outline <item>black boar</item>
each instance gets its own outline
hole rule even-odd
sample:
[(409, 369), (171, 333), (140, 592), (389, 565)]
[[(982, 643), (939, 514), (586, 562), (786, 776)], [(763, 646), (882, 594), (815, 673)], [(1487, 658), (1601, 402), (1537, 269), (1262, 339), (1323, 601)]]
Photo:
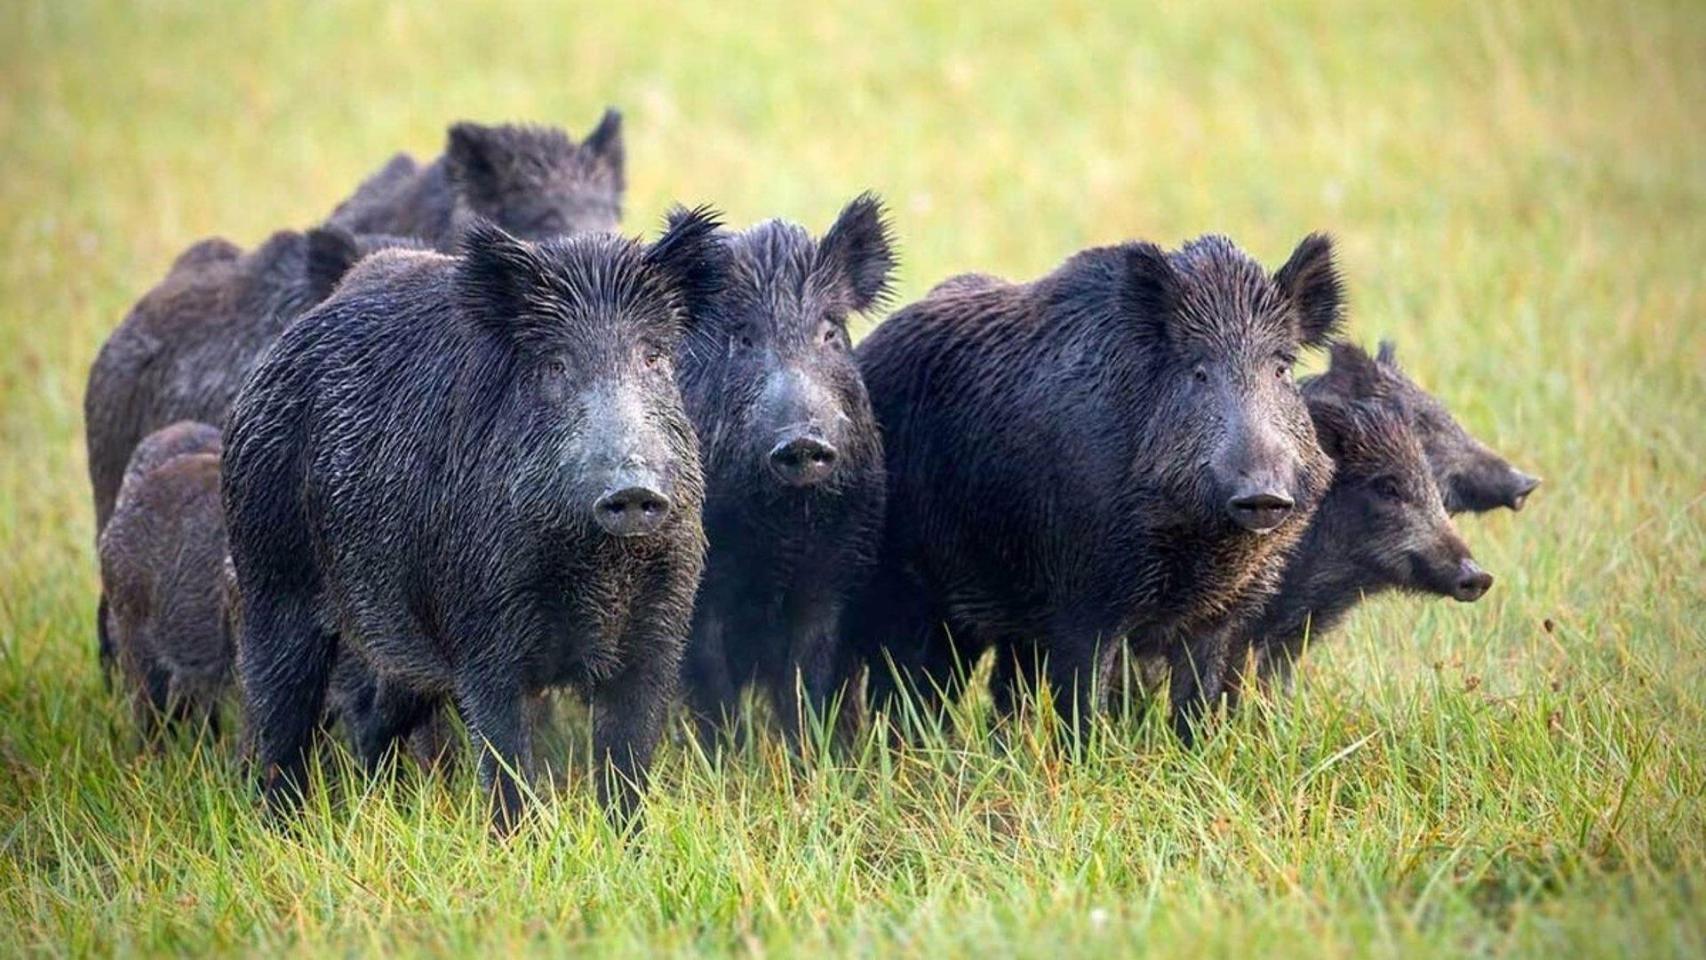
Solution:
[(710, 547), (683, 671), (687, 695), (708, 744), (749, 680), (766, 687), (789, 738), (797, 738), (805, 708), (822, 717), (844, 672), (838, 655), (841, 611), (872, 560), (880, 531), (884, 491), (881, 448), (867, 395), (852, 354), (847, 319), (882, 302), (896, 259), (880, 202), (867, 194), (853, 201), (819, 242), (799, 226), (774, 220), (723, 238), (730, 256), (729, 281), (684, 345), (679, 371), (684, 398), (700, 439), (706, 477), (705, 528)]
[(560, 129), (525, 125), (485, 126), (463, 122), (450, 127), (444, 154), (422, 168), (406, 154), (398, 154), (333, 211), (327, 221), (358, 233), (390, 233), (421, 238), (443, 250), (452, 250), (463, 228), (474, 219), (484, 219), (521, 238), (539, 240), (555, 235), (614, 230), (619, 223), (624, 182), (624, 154), (620, 114), (612, 108), (582, 143), (577, 145)]
[(227, 549), (219, 491), (219, 432), (207, 424), (184, 421), (151, 434), (138, 445), (125, 474), (114, 511), (99, 540), (99, 556), (104, 594), (110, 598), (107, 629), (144, 739), (151, 739), (161, 722), (198, 721), (217, 731), (218, 706), (229, 681), (232, 656), (221, 570)]
[[(103, 345), (92, 366), (84, 400), (88, 467), (93, 491), (97, 536), (105, 528), (134, 448), (148, 434), (180, 419), (219, 424), (252, 366), (286, 326), (329, 294), (348, 267), (365, 254), (381, 248), (415, 245), (410, 241), (384, 236), (352, 237), (340, 229), (317, 229), (303, 233), (281, 230), (248, 255), (223, 239), (202, 240), (179, 257), (164, 281), (143, 297)], [(105, 596), (96, 610), (102, 663), (111, 664), (112, 646), (105, 634)]]
[(1463, 429), (1443, 404), (1413, 381), (1396, 365), (1394, 344), (1382, 341), (1377, 357), (1370, 357), (1362, 348), (1348, 343), (1335, 346), (1328, 371), (1304, 381), (1305, 393), (1312, 397), (1334, 396), (1349, 401), (1376, 399), (1396, 406), (1408, 412), (1440, 488), (1448, 513), (1485, 512), (1504, 507), (1518, 511), (1542, 481), (1517, 469)]
[(672, 357), (724, 273), (712, 215), (681, 214), (651, 247), (611, 235), (582, 235), (529, 244), (486, 224), (471, 227), (460, 258), (428, 253), (385, 253), (362, 262), (329, 301), (291, 327), (250, 377), (226, 424), (225, 506), (244, 609), (240, 666), (266, 797), (276, 807), (298, 796), (308, 747), (341, 645), (377, 669), (390, 741), (406, 734), (446, 698), (453, 698), (470, 730), (499, 827), (512, 826), (521, 809), (520, 772), (527, 752), (526, 697), (547, 688), (573, 684), (591, 700), (600, 793), (615, 815), (632, 810), (675, 689), (705, 548), (701, 524), (703, 485), (696, 439), (675, 384)]
[(1013, 688), (1041, 660), (1066, 717), (1080, 724), (1092, 713), (1121, 638), (1132, 635), (1181, 659), (1202, 683), (1175, 707), (1179, 727), (1219, 691), (1231, 626), (1269, 591), (1332, 475), (1291, 372), (1299, 349), (1326, 344), (1341, 324), (1341, 289), (1326, 236), (1314, 235), (1271, 277), (1224, 237), (1206, 236), (1168, 255), (1149, 243), (1131, 243), (1081, 252), (1044, 279), (1020, 286), (987, 279), (948, 285), (879, 326), (856, 350), (883, 439), (889, 484), (884, 534), (873, 579), (851, 615), (851, 640), (870, 665), (870, 687), (879, 701), (893, 694), (894, 675), (925, 698), (937, 687), (953, 692), (957, 669), (992, 644), (1008, 650), (1003, 688)]
[(1374, 401), (1352, 402), (1310, 397), (1307, 403), (1321, 444), (1335, 462), (1334, 479), (1285, 569), (1278, 591), (1254, 620), (1240, 629), (1242, 647), (1254, 650), (1262, 678), (1285, 680), (1307, 642), (1316, 643), (1364, 598), (1391, 589), (1448, 596), (1465, 603), (1477, 600), (1492, 586), (1493, 578), (1479, 567), (1449, 519), (1418, 434), (1403, 411)]

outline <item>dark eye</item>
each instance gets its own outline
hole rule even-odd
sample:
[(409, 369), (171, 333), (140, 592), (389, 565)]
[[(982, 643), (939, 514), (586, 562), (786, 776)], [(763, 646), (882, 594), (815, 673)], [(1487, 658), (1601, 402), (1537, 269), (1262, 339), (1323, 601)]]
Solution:
[(1295, 355), (1284, 353), (1277, 355), (1276, 378), (1284, 380), (1289, 377), (1296, 362)]
[(1194, 381), (1200, 384), (1208, 382), (1209, 376), (1205, 365), (1199, 364), (1195, 366), (1192, 374)]
[(826, 321), (824, 327), (821, 338), (823, 343), (828, 344), (838, 344), (841, 340), (841, 328), (834, 322)]
[(1370, 484), (1376, 495), (1387, 500), (1397, 502), (1403, 500), (1403, 492), (1401, 486), (1395, 478), (1388, 476), (1376, 477)]
[(668, 353), (658, 348), (647, 348), (644, 358), (645, 365), (649, 369), (656, 369), (664, 365), (668, 359)]
[(748, 333), (743, 331), (734, 337), (734, 343), (739, 347), (743, 349), (751, 349), (753, 346), (753, 341), (751, 337)]
[(543, 365), (543, 373), (546, 379), (553, 381), (561, 381), (568, 378), (568, 364), (562, 357), (553, 357), (546, 360)]

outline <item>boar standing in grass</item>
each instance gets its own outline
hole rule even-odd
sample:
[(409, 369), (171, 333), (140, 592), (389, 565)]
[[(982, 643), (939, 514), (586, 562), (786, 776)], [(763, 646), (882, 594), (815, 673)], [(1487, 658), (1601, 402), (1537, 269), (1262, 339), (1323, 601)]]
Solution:
[(142, 737), (151, 741), (162, 723), (201, 722), (216, 733), (219, 703), (231, 677), (232, 650), (222, 570), (227, 550), (220, 496), (219, 431), (206, 424), (183, 421), (150, 434), (137, 446), (121, 485), (115, 509), (98, 542), (102, 584), (109, 603), (107, 628)]
[(1350, 343), (1335, 346), (1328, 371), (1304, 381), (1305, 393), (1312, 398), (1332, 396), (1348, 401), (1375, 400), (1408, 412), (1450, 514), (1486, 512), (1504, 507), (1518, 512), (1542, 481), (1516, 468), (1468, 433), (1454, 418), (1441, 401), (1412, 381), (1396, 363), (1394, 344), (1382, 341), (1377, 356), (1372, 358), (1361, 348)]
[[(365, 254), (387, 247), (413, 246), (412, 241), (383, 236), (354, 237), (339, 228), (321, 228), (305, 232), (280, 231), (246, 255), (223, 239), (202, 240), (178, 258), (164, 281), (143, 297), (103, 345), (92, 367), (84, 400), (88, 463), (94, 498), (97, 537), (107, 524), (127, 465), (140, 439), (180, 419), (219, 424), (253, 365), (287, 325), (329, 295), (345, 271)], [(106, 631), (105, 595), (96, 610), (102, 663), (111, 663), (112, 647)]]
[(389, 729), (375, 732), (374, 744), (404, 736), (448, 698), (467, 722), (500, 829), (517, 822), (528, 749), (527, 697), (546, 688), (574, 685), (591, 700), (599, 791), (615, 816), (632, 810), (675, 690), (705, 548), (701, 522), (703, 486), (696, 440), (674, 379), (672, 357), (724, 274), (714, 217), (699, 211), (679, 216), (652, 246), (610, 235), (563, 237), (532, 245), (485, 224), (470, 229), (461, 256), (393, 252), (368, 259), (345, 280), (336, 296), (289, 329), (247, 383), (227, 422), (224, 500), (244, 606), (241, 670), (266, 796), (274, 806), (290, 803), (303, 787), (305, 758), (341, 645), (375, 668)]
[(710, 547), (683, 671), (687, 694), (707, 746), (732, 714), (742, 686), (754, 681), (767, 690), (786, 733), (797, 740), (806, 712), (822, 717), (831, 704), (843, 672), (839, 657), (840, 621), (844, 606), (873, 559), (881, 525), (884, 489), (881, 447), (867, 395), (852, 354), (847, 318), (878, 306), (888, 290), (896, 256), (879, 200), (869, 194), (852, 201), (820, 241), (795, 224), (772, 220), (723, 238), (730, 258), (728, 283), (684, 345), (678, 378), (702, 448), (706, 475), (705, 528)]
[(358, 233), (392, 233), (420, 238), (444, 251), (453, 249), (464, 226), (481, 218), (518, 237), (538, 241), (556, 235), (615, 230), (619, 223), (624, 183), (624, 155), (620, 113), (608, 109), (597, 127), (578, 145), (558, 128), (521, 125), (484, 126), (465, 122), (450, 127), (445, 153), (423, 168), (405, 153), (396, 156), (365, 182), (329, 216), (328, 222)]
[(1331, 478), (1331, 464), (1317, 442), (1292, 372), (1299, 350), (1326, 344), (1341, 324), (1341, 289), (1327, 237), (1303, 240), (1284, 267), (1270, 275), (1223, 236), (1203, 237), (1170, 254), (1138, 242), (1081, 252), (1045, 278), (1025, 285), (989, 280), (949, 284), (892, 317), (861, 343), (857, 354), (884, 442), (888, 489), (884, 534), (873, 580), (853, 609), (851, 640), (870, 665), (871, 689), (879, 704), (893, 695), (894, 675), (926, 700), (991, 644), (1004, 649), (997, 697), (1010, 709), (1015, 688), (1046, 678), (1067, 719), (1081, 725), (1094, 711), (1120, 638), (1134, 636), (1168, 656), (1194, 681), (1175, 704), (1175, 724), (1188, 736), (1190, 718), (1221, 692), (1233, 625), (1271, 592), (1287, 556)]
[(1307, 643), (1316, 643), (1364, 598), (1392, 589), (1450, 597), (1461, 602), (1475, 602), (1491, 588), (1493, 577), (1479, 567), (1449, 518), (1418, 435), (1403, 411), (1372, 401), (1346, 403), (1335, 398), (1308, 399), (1318, 438), (1336, 464), (1333, 482), (1286, 567), (1277, 592), (1260, 613), (1239, 631), (1256, 654), (1261, 678), (1285, 682)]

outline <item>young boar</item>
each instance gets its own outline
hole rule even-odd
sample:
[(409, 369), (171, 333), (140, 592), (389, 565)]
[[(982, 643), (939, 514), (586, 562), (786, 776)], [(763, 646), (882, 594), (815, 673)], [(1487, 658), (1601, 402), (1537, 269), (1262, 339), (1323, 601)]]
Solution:
[(624, 152), (619, 112), (608, 109), (596, 128), (578, 146), (558, 128), (517, 125), (485, 126), (463, 122), (450, 127), (445, 152), (423, 168), (406, 154), (398, 154), (335, 209), (327, 221), (358, 233), (387, 233), (418, 237), (442, 250), (452, 250), (464, 226), (481, 218), (519, 237), (536, 241), (560, 234), (610, 231), (618, 227), (624, 183)]
[(1312, 398), (1333, 396), (1345, 401), (1378, 400), (1408, 412), (1442, 494), (1448, 513), (1485, 512), (1504, 507), (1518, 511), (1542, 481), (1517, 469), (1463, 429), (1438, 399), (1413, 382), (1396, 364), (1394, 344), (1382, 341), (1377, 357), (1370, 357), (1361, 347), (1346, 343), (1334, 347), (1329, 370), (1304, 382), (1305, 393)]
[(143, 739), (151, 740), (162, 722), (200, 721), (216, 732), (218, 707), (229, 680), (232, 655), (221, 573), (227, 548), (219, 493), (219, 432), (209, 425), (184, 421), (152, 433), (138, 445), (125, 474), (114, 511), (98, 542), (103, 589), (109, 599), (107, 627)]
[[(988, 645), (1008, 649), (1005, 687), (1046, 677), (1068, 718), (1080, 724), (1091, 715), (1120, 639), (1130, 635), (1186, 661), (1201, 682), (1174, 707), (1179, 726), (1219, 692), (1231, 624), (1264, 599), (1331, 477), (1331, 464), (1318, 445), (1292, 372), (1299, 350), (1326, 344), (1340, 325), (1342, 293), (1327, 237), (1303, 240), (1286, 264), (1271, 276), (1223, 236), (1203, 237), (1170, 254), (1143, 242), (1082, 251), (1044, 279), (1021, 285), (989, 280), (949, 284), (880, 325), (856, 350), (883, 439), (888, 483), (884, 532), (871, 585), (854, 607), (851, 641), (871, 666), (871, 690), (880, 701), (893, 693), (894, 674), (920, 694), (954, 687), (956, 663), (969, 664)], [(1028, 678), (1025, 671), (1046, 662), (1044, 677)]]
[(713, 216), (699, 212), (678, 216), (651, 246), (610, 235), (559, 237), (534, 246), (485, 224), (470, 229), (461, 256), (391, 252), (366, 260), (342, 284), (337, 295), (289, 329), (248, 381), (227, 422), (224, 496), (233, 557), (244, 601), (241, 673), (267, 797), (275, 807), (299, 795), (306, 753), (341, 645), (375, 669), (390, 728), (373, 736), (378, 743), (406, 735), (444, 699), (453, 699), (469, 728), (499, 828), (511, 827), (520, 813), (528, 731), (523, 706), (532, 692), (572, 684), (592, 702), (600, 794), (615, 815), (632, 810), (674, 692), (704, 555), (702, 478), (696, 440), (675, 382), (671, 358), (723, 275)]
[(767, 689), (786, 734), (797, 739), (804, 710), (822, 716), (831, 703), (840, 674), (839, 637), (842, 608), (873, 558), (881, 524), (884, 490), (881, 444), (850, 344), (847, 319), (882, 302), (896, 260), (880, 202), (867, 194), (850, 203), (820, 241), (790, 222), (769, 221), (723, 239), (730, 257), (729, 281), (684, 345), (678, 376), (701, 444), (706, 476), (705, 528), (710, 547), (684, 667), (685, 690), (708, 745), (735, 705), (742, 685), (754, 680)]
[[(353, 237), (338, 228), (320, 228), (303, 233), (283, 230), (246, 255), (224, 239), (202, 240), (179, 257), (163, 282), (143, 297), (103, 345), (92, 366), (84, 400), (88, 468), (93, 490), (97, 537), (106, 526), (133, 450), (147, 434), (180, 420), (219, 424), (251, 367), (287, 325), (327, 296), (351, 264), (377, 249), (415, 245), (410, 241), (384, 236)], [(105, 596), (96, 611), (102, 664), (111, 664), (112, 646), (105, 634)]]
[(1262, 679), (1285, 681), (1307, 642), (1319, 642), (1362, 598), (1393, 589), (1451, 597), (1461, 602), (1475, 602), (1489, 590), (1494, 578), (1479, 567), (1450, 521), (1419, 438), (1406, 413), (1376, 401), (1346, 403), (1336, 398), (1310, 398), (1308, 404), (1318, 438), (1335, 463), (1334, 479), (1284, 571), (1278, 590), (1258, 616), (1240, 629), (1243, 647), (1255, 650)]

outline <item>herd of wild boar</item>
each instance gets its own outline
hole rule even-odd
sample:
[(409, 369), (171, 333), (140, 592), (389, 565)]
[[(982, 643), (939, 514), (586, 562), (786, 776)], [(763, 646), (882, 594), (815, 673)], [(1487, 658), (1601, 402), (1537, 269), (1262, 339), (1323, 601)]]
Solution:
[[(903, 693), (927, 709), (964, 693), (970, 665), (991, 650), (994, 709), (1010, 715), (1045, 683), (1072, 729), (1092, 719), (1113, 686), (1166, 679), (1175, 729), (1187, 740), (1213, 705), (1235, 705), (1246, 678), (1284, 683), (1302, 652), (1366, 595), (1393, 588), (1475, 601), (1492, 585), (1451, 523), (1452, 513), (1520, 507), (1538, 483), (1479, 443), (1400, 369), (1388, 344), (1375, 355), (1337, 340), (1346, 306), (1329, 239), (1312, 234), (1272, 272), (1217, 234), (1169, 251), (1139, 241), (1081, 251), (1031, 283), (970, 274), (947, 279), (853, 346), (847, 324), (884, 307), (898, 258), (881, 202), (862, 194), (821, 235), (780, 219), (728, 230), (709, 209), (677, 209), (651, 244), (618, 235), (625, 172), (620, 118), (613, 110), (579, 144), (554, 128), (457, 124), (433, 162), (397, 155), (309, 232), (281, 231), (248, 252), (220, 238), (191, 245), (107, 340), (92, 368), (84, 405), (103, 587), (97, 613), (101, 662), (120, 674), (146, 737), (183, 724), (216, 732), (221, 702), (235, 685), (263, 793), (274, 806), (299, 800), (316, 738), (341, 726), (356, 757), (375, 767), (402, 745), (430, 744), (450, 708), (466, 722), (499, 827), (515, 823), (542, 695), (572, 685), (589, 701), (601, 799), (618, 816), (632, 811), (679, 689), (706, 745), (717, 745), (749, 684), (765, 693), (788, 740), (844, 699), (854, 719), (893, 714)], [(1293, 379), (1300, 352), (1331, 350), (1323, 375)]]

